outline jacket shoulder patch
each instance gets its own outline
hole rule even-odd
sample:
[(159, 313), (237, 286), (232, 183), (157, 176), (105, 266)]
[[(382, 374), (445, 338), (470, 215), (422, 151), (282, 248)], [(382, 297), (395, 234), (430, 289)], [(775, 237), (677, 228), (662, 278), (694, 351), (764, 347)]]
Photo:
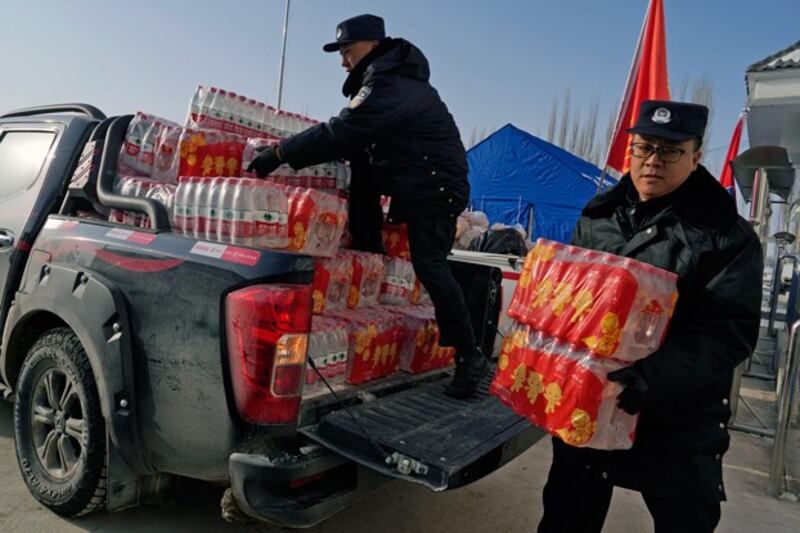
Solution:
[(350, 109), (354, 109), (360, 105), (371, 93), (372, 89), (367, 86), (362, 86), (358, 93), (356, 95), (351, 101), (349, 105)]

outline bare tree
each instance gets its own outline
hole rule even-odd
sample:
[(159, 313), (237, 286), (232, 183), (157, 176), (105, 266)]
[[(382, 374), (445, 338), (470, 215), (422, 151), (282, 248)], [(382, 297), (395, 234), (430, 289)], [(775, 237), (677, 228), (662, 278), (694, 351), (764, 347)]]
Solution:
[(547, 139), (548, 142), (553, 143), (554, 141), (557, 122), (558, 102), (556, 98), (554, 98), (551, 105), (551, 110), (549, 120), (548, 122)]
[(593, 101), (590, 106), (587, 120), (585, 125), (582, 125), (580, 134), (581, 136), (576, 154), (588, 161), (595, 163), (598, 158), (595, 152), (596, 140), (596, 133), (597, 127), (599, 106), (597, 101)]
[(612, 108), (609, 114), (604, 136), (601, 137), (601, 142), (598, 147), (597, 153), (598, 153), (596, 165), (602, 167), (606, 163), (605, 158), (607, 157), (609, 148), (613, 140), (613, 136), (615, 132), (616, 120), (618, 111), (614, 108)]
[(563, 101), (562, 115), (558, 140), (558, 145), (566, 149), (567, 136), (570, 122), (570, 104), (571, 100), (570, 89), (568, 87), (564, 94)]
[(709, 109), (708, 116), (708, 125), (704, 135), (703, 144), (705, 147), (707, 141), (711, 136), (711, 126), (713, 123), (714, 104), (713, 93), (713, 84), (709, 76), (705, 74), (693, 83), (691, 92), (690, 101), (694, 103), (704, 105)]
[(586, 160), (596, 164), (603, 155), (603, 141), (597, 138), (599, 106), (596, 100), (590, 104), (588, 114), (584, 115), (581, 109), (572, 110), (571, 99), (571, 88), (567, 88), (563, 94), (561, 106), (555, 97), (551, 104), (547, 130), (547, 141), (557, 145)]
[(571, 124), (569, 144), (568, 150), (574, 154), (579, 155), (579, 157), (583, 157), (579, 153), (578, 141), (579, 139), (579, 131), (582, 127), (581, 120), (581, 116), (580, 109), (578, 109), (573, 116)]
[(680, 82), (676, 87), (677, 90), (671, 94), (671, 99), (678, 101), (686, 101), (688, 92), (689, 84), (689, 80), (688, 76), (684, 76)]
[(494, 126), (484, 126), (482, 127), (473, 127), (470, 133), (467, 146), (468, 149), (475, 146), (484, 140), (495, 132), (497, 128)]

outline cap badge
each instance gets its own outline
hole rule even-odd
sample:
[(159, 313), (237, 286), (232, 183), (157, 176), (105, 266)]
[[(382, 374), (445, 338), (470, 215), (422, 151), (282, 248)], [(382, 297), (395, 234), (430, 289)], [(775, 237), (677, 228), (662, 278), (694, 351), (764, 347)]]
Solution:
[(340, 40), (342, 36), (343, 32), (341, 27), (337, 27), (335, 36), (336, 40)]
[(670, 110), (664, 107), (661, 107), (656, 109), (652, 116), (652, 122), (659, 124), (665, 124), (670, 123), (672, 118)]

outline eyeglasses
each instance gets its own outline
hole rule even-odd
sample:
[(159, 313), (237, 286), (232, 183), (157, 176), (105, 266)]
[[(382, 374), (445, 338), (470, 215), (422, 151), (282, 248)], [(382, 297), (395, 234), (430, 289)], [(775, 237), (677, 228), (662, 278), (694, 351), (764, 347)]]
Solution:
[(666, 145), (660, 146), (645, 142), (631, 143), (632, 156), (641, 159), (648, 159), (653, 153), (657, 153), (658, 157), (665, 162), (678, 162), (687, 151), (683, 149), (675, 146)]

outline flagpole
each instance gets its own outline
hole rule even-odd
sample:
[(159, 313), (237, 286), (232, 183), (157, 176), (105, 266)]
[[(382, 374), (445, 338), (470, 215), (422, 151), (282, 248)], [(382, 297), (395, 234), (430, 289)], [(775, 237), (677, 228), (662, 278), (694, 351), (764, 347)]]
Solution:
[(622, 118), (623, 110), (627, 107), (627, 103), (630, 99), (632, 88), (632, 78), (637, 70), (639, 62), (640, 64), (642, 43), (650, 12), (653, 0), (649, 0), (646, 12), (637, 42), (634, 55), (626, 82), (625, 91), (622, 98), (621, 98), (611, 137), (608, 142), (608, 146), (604, 165), (598, 185), (596, 193), (600, 193), (608, 168), (608, 162), (620, 124)]
[(280, 111), (282, 103), (282, 94), (285, 60), (285, 56), (287, 43), (288, 27), (290, 4), (290, 0), (286, 0), (284, 24), (283, 27), (283, 35), (282, 48), (279, 71), (279, 80), (277, 102), (276, 108)]

